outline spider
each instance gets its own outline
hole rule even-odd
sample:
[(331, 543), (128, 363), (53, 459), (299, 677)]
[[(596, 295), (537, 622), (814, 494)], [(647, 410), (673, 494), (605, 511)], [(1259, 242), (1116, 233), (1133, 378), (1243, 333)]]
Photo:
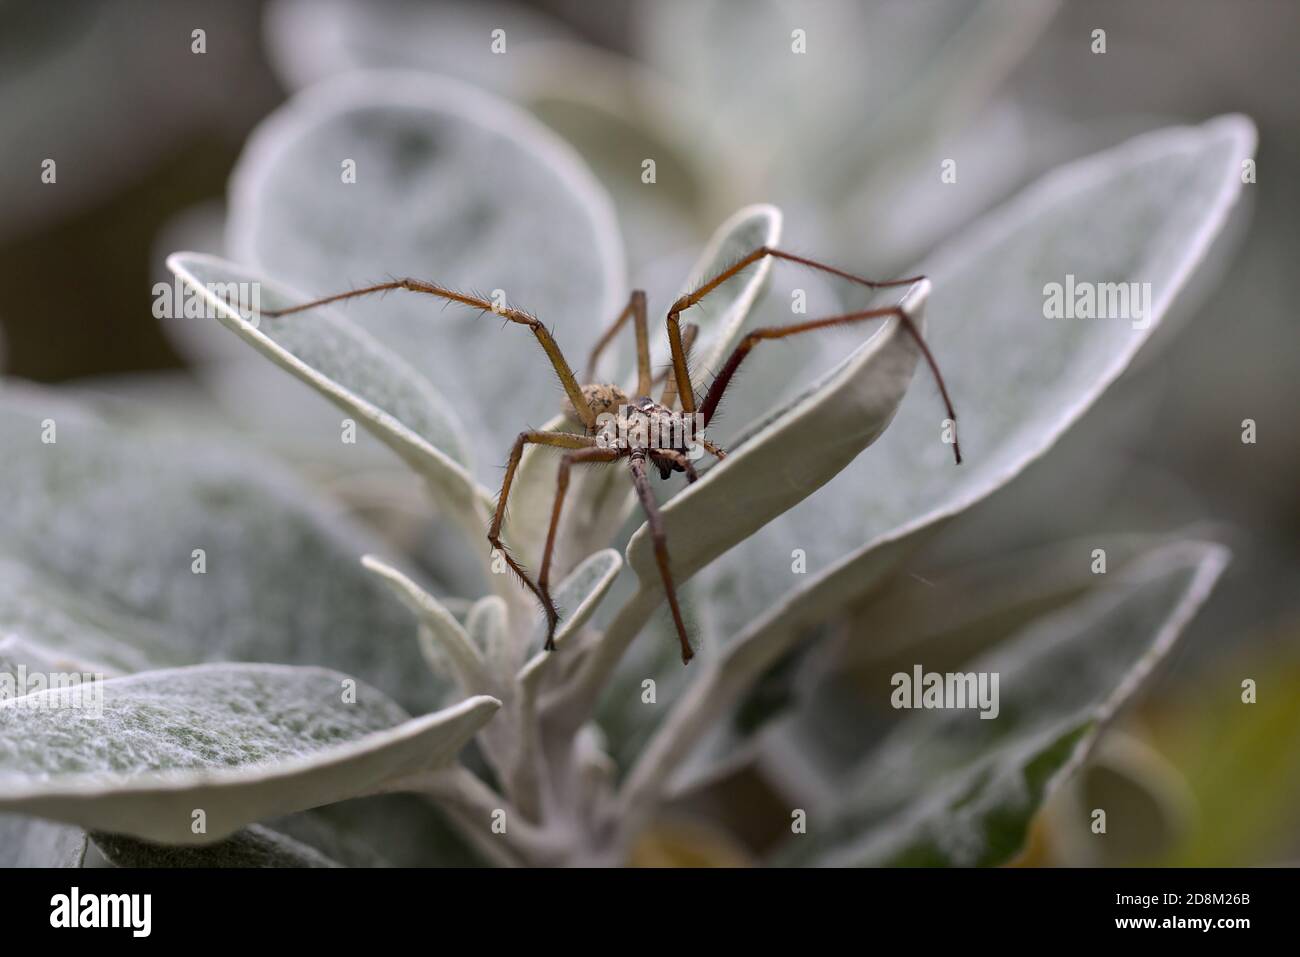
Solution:
[[(648, 478), (650, 466), (664, 479), (683, 472), (691, 484), (699, 478), (692, 460), (706, 453), (720, 460), (727, 454), (703, 436), (739, 367), (757, 343), (858, 322), (897, 317), (916, 344), (936, 379), (949, 419), (955, 428), (956, 414), (935, 359), (907, 312), (897, 305), (752, 330), (736, 346), (702, 395), (695, 391), (687, 360), (699, 327), (680, 321), (680, 316), (738, 273), (767, 257), (801, 265), (874, 289), (910, 285), (925, 277), (877, 281), (864, 279), (830, 265), (767, 246), (760, 246), (671, 304), (666, 320), (672, 366), (661, 375), (665, 385), (657, 402), (650, 395), (657, 381), (651, 373), (645, 292), (633, 291), (626, 306), (594, 346), (588, 360), (586, 384), (580, 384), (550, 332), (541, 321), (526, 312), (422, 280), (403, 278), (355, 289), (263, 314), (276, 318), (367, 295), (399, 289), (424, 294), (498, 314), (508, 321), (529, 327), (540, 344), (565, 390), (563, 412), (582, 432), (531, 430), (518, 434), (509, 457), (487, 539), (522, 584), (539, 599), (548, 622), (545, 650), (554, 650), (554, 635), (560, 617), (548, 585), (557, 533), (573, 466), (627, 461), (634, 489), (647, 518), (657, 565), (685, 664), (694, 656), (674, 583), (662, 518)], [(540, 568), (535, 582), (502, 542), (501, 532), (511, 487), (525, 447), (531, 444), (566, 450), (559, 464), (556, 491)], [(631, 397), (616, 384), (592, 382), (598, 358), (630, 319), (634, 328), (638, 383)], [(955, 434), (952, 443), (956, 464), (962, 460)]]

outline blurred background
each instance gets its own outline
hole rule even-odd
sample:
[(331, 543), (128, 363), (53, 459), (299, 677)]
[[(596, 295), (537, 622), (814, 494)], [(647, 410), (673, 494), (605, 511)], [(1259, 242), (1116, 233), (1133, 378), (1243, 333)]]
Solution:
[[(625, 234), (631, 278), (685, 270), (715, 225), (742, 202), (773, 201), (786, 210), (787, 242), (876, 274), (906, 268), (937, 243), (1053, 166), (1153, 128), (1237, 111), (1259, 127), (1258, 175), (1202, 275), (1130, 372), (1044, 462), (942, 534), (932, 561), (962, 563), (990, 543), (1027, 548), (1091, 531), (1164, 532), (1196, 525), (1233, 546), (1234, 563), (1156, 685), (1086, 774), (1042, 815), (1027, 863), (1257, 864), (1300, 861), (1300, 443), (1292, 421), (1300, 403), (1300, 346), (1293, 305), (1300, 291), (1298, 72), (1300, 6), (1288, 0), (1097, 0), (1087, 3), (753, 2), (720, 16), (720, 4), (601, 2), (454, 3), (225, 0), (65, 0), (57, 4), (0, 0), (0, 367), (7, 375), (125, 394), (156, 388), (202, 397), (212, 386), (220, 344), (184, 338), (152, 317), (152, 284), (171, 281), (162, 257), (178, 248), (220, 251), (226, 180), (251, 129), (293, 91), (330, 74), (368, 66), (404, 66), (455, 75), (521, 102), (573, 143), (610, 190)], [(1102, 799), (1142, 809), (1127, 818), (1144, 822), (1104, 860), (1064, 824), (1071, 802)], [(807, 26), (811, 53), (768, 70), (754, 54), (775, 21)], [(651, 206), (627, 171), (642, 156), (655, 155), (662, 189)], [(941, 157), (957, 155), (968, 187), (939, 196), (932, 172)], [(490, 60), (482, 36), (504, 27), (511, 53)], [(1259, 703), (1243, 708), (1238, 687), (1245, 677), (1258, 681)], [(1083, 489), (1069, 481), (1082, 462), (1103, 478)], [(1246, 417), (1257, 421), (1257, 444), (1233, 441)], [(57, 189), (40, 182), (44, 158), (57, 157)], [(1105, 55), (1093, 53), (1094, 30), (1105, 30)], [(193, 30), (204, 30), (206, 52), (193, 53)]]

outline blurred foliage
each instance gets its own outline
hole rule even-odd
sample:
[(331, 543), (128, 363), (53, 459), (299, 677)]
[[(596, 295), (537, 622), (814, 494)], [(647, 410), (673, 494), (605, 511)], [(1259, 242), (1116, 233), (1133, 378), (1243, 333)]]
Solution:
[[(1208, 864), (1276, 863), (1300, 857), (1300, 593), (1300, 451), (1290, 419), (1300, 404), (1300, 356), (1290, 304), (1297, 300), (1299, 187), (1291, 173), (1300, 163), (1293, 38), (1300, 32), (1300, 7), (1285, 0), (1257, 0), (1248, 7), (1207, 0), (1132, 3), (1106, 0), (1067, 5), (1000, 89), (1024, 115), (1028, 134), (1042, 115), (1070, 123), (1070, 143), (1094, 148), (1119, 138), (1122, 117), (1198, 118), (1229, 110), (1249, 113), (1260, 127), (1259, 179), (1253, 213), (1219, 285), (1162, 353), (1159, 373), (1125, 381), (1062, 443), (1055, 467), (1044, 462), (1001, 498), (1003, 507), (965, 520), (976, 538), (1032, 500), (1065, 513), (1018, 525), (1047, 542), (1054, 521), (1076, 528), (1132, 528), (1160, 510), (1159, 528), (1209, 518), (1224, 523), (1235, 561), (1130, 732), (1178, 771), (1194, 801), (1192, 815), (1170, 844), (1139, 863)], [(248, 132), (284, 95), (257, 43), (264, 8), (260, 0), (173, 0), (165, 6), (132, 0), (57, 5), (0, 2), (0, 97), (9, 145), (0, 174), (0, 202), (20, 195), (0, 236), (0, 314), (5, 372), (45, 382), (172, 368), (182, 363), (149, 311), (153, 243), (162, 229), (197, 203), (222, 200), (228, 175)], [(638, 49), (634, 4), (539, 0), (531, 4), (588, 42), (623, 54)], [(735, 860), (725, 839), (701, 842), (667, 826), (636, 852), (639, 861)], [(1129, 426), (1104, 495), (1067, 495), (1061, 484), (1081, 462), (1095, 464), (1101, 437)], [(60, 165), (60, 187), (46, 211), (34, 205), (40, 158), (89, 143), (94, 163)], [(1061, 862), (1061, 839), (1043, 822), (1026, 861)], [(555, 126), (579, 128), (584, 118), (560, 102), (549, 105)], [(1097, 25), (1107, 29), (1110, 48), (1101, 60), (1088, 52), (1086, 38)], [(209, 30), (207, 54), (191, 58), (187, 40), (193, 24)], [(1244, 447), (1236, 438), (1244, 417), (1259, 421), (1260, 443)], [(1240, 679), (1259, 681), (1259, 703), (1240, 704)], [(69, 55), (88, 41), (105, 48), (102, 59)], [(710, 196), (691, 190), (683, 203), (709, 203)], [(1176, 490), (1151, 501), (1160, 482)]]

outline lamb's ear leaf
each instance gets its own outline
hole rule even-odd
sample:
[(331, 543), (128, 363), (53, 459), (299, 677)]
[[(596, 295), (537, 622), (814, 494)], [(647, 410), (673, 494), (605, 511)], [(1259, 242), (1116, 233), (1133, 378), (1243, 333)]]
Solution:
[[(477, 531), (491, 499), (472, 479), (467, 438), (451, 406), (419, 372), (336, 309), (320, 309), (277, 319), (261, 314), (305, 302), (309, 297), (282, 287), (238, 265), (209, 255), (183, 252), (168, 256), (167, 266), (201, 299), (207, 312), (268, 359), (321, 394), (341, 410), (353, 416), (427, 480), (439, 505), (450, 515), (463, 516)], [(257, 302), (229, 302), (224, 292), (257, 290)], [(341, 439), (337, 427), (328, 438)]]
[(342, 866), (312, 847), (267, 827), (253, 824), (217, 842), (201, 846), (164, 845), (122, 835), (97, 832), (90, 835), (95, 848), (109, 865), (124, 868), (327, 868)]
[(446, 607), (401, 571), (373, 556), (365, 556), (362, 560), (363, 566), (385, 582), (395, 594), (417, 617), (426, 658), (436, 673), (443, 664), (454, 674), (462, 692), (469, 694), (489, 692), (494, 684), (483, 657), (461, 625)]
[(471, 847), (438, 806), (419, 795), (397, 793), (348, 800), (273, 819), (266, 823), (273, 829), (313, 848), (327, 857), (349, 867), (452, 867), (485, 866), (485, 859)]
[[(1022, 629), (1014, 638), (963, 666), (962, 674), (986, 675), (986, 691), (997, 675), (997, 695), (987, 695), (988, 708), (931, 710), (912, 715), (866, 761), (846, 794), (830, 807), (812, 811), (808, 833), (790, 842), (781, 860), (787, 863), (834, 865), (999, 865), (1011, 859), (1023, 845), (1031, 819), (1052, 789), (1079, 767), (1108, 723), (1141, 689), (1210, 592), (1229, 558), (1225, 548), (1205, 543), (1183, 542), (1161, 549), (1107, 587)], [(895, 679), (893, 696), (905, 685)]]
[(109, 676), (190, 662), (185, 654), (170, 644), (165, 631), (143, 617), (129, 615), (77, 592), (71, 585), (21, 559), (0, 550), (0, 671), (11, 665), (25, 665), (29, 671), (46, 670), (102, 673)]
[[(729, 594), (716, 622), (719, 635), (736, 635), (757, 619), (790, 635), (865, 596), (938, 524), (993, 493), (1047, 451), (1123, 371), (1154, 329), (1207, 250), (1241, 191), (1241, 166), (1254, 150), (1255, 130), (1249, 119), (1231, 114), (1199, 126), (1164, 129), (1060, 168), (943, 248), (924, 268), (936, 290), (927, 306), (926, 340), (940, 365), (959, 416), (965, 464), (953, 467), (950, 446), (937, 440), (947, 427), (941, 403), (925, 390), (912, 390), (884, 438), (813, 498), (802, 502), (743, 541), (710, 570), (710, 585)], [(1143, 317), (1134, 319), (1045, 319), (1055, 283), (1063, 289), (1072, 276), (1094, 284), (1131, 283), (1151, 292)], [(564, 704), (571, 720), (582, 720), (623, 651), (658, 602), (655, 593), (643, 589), (616, 617)], [(802, 551), (803, 573), (798, 588), (788, 588), (795, 548)], [(644, 586), (647, 562), (635, 559), (635, 539), (628, 554)]]
[[(1111, 573), (1124, 574), (1128, 566), (1164, 545), (1189, 537), (1099, 534), (953, 567), (919, 566), (919, 574), (893, 576), (887, 593), (855, 611), (827, 641), (798, 643), (803, 633), (789, 634), (761, 617), (714, 654), (692, 681), (659, 682), (658, 700), (671, 710), (653, 727), (638, 728), (636, 763), (625, 777), (625, 807), (638, 813), (702, 787), (745, 764), (758, 763), (800, 807), (815, 804), (820, 795), (841, 786), (844, 776), (877, 746), (892, 725), (871, 699), (827, 691), (847, 686), (888, 688), (891, 676), (923, 660), (929, 670), (947, 671), (1001, 642), (1021, 626), (1080, 599), (1087, 591), (1106, 586), (1107, 577), (1093, 573), (1093, 549), (1103, 548)], [(825, 727), (854, 727), (854, 735), (828, 742)], [(708, 577), (701, 575), (694, 584), (704, 586)]]
[(242, 664), (214, 664), (142, 673), (95, 683), (31, 693), (0, 703), (0, 808), (167, 844), (206, 844), (265, 818), (375, 792), (408, 775), (447, 764), (499, 708), (498, 700), (485, 696), (470, 698), (439, 712), (412, 719), (382, 693), (343, 674), (319, 668)]
[(81, 828), (24, 815), (0, 813), (0, 868), (22, 868), (81, 867), (86, 853), (88, 836)]
[[(281, 465), (228, 438), (142, 424), (120, 408), (110, 417), (48, 390), (7, 380), (0, 387), (0, 443), (10, 458), (0, 473), (0, 535), (7, 548), (81, 600), (34, 622), (33, 641), (74, 658), (84, 657), (71, 643), (60, 648), (55, 641), (61, 620), (99, 621), (130, 644), (146, 635), (121, 623), (126, 619), (144, 619), (165, 636), (171, 658), (150, 663), (156, 666), (226, 660), (254, 660), (335, 667), (375, 685), (414, 712), (436, 706), (449, 686), (429, 675), (410, 636), (410, 615), (360, 566), (359, 555), (384, 550), (381, 543)], [(82, 605), (112, 610), (87, 618)], [(118, 670), (135, 670), (132, 662), (118, 658)]]
[[(824, 489), (746, 539), (708, 571), (708, 584), (729, 598), (719, 610), (718, 634), (737, 635), (755, 621), (791, 636), (867, 595), (938, 525), (1000, 489), (1046, 452), (1106, 390), (1156, 328), (1221, 227), (1241, 188), (1241, 165), (1254, 151), (1254, 127), (1242, 116), (1224, 116), (1200, 126), (1164, 129), (1060, 168), (962, 235), (921, 268), (935, 284), (927, 309), (926, 339), (944, 374), (957, 411), (965, 462), (954, 468), (950, 448), (936, 440), (944, 426), (944, 411), (932, 389), (911, 389), (887, 434)], [(1064, 287), (1068, 276), (1093, 283), (1150, 283), (1151, 296), (1145, 320), (1044, 318), (1045, 301), (1054, 282)], [(793, 550), (801, 549), (805, 564), (796, 587), (790, 587)]]
[[(661, 508), (676, 585), (682, 586), (698, 570), (824, 485), (881, 435), (892, 420), (912, 378), (919, 355), (918, 345), (896, 315), (878, 325), (859, 348), (802, 394), (772, 412), (719, 463)], [(647, 525), (642, 525), (632, 536), (627, 549), (628, 564), (637, 572), (639, 588), (612, 622), (594, 651), (586, 679), (572, 693), (590, 698), (620, 658), (663, 592)], [(930, 285), (922, 279), (896, 299), (919, 330), (925, 328), (924, 311)]]
[[(661, 509), (670, 542), (674, 574), (680, 582), (830, 481), (883, 433), (892, 420), (912, 379), (919, 355), (918, 345), (897, 316), (873, 327), (860, 347), (831, 372), (760, 422), (696, 483), (688, 486)], [(657, 579), (648, 527), (642, 525), (628, 545), (628, 559), (643, 583)], [(901, 296), (891, 293), (919, 330), (925, 330), (924, 313), (931, 286), (923, 279)]]
[[(546, 323), (573, 362), (591, 345), (626, 297), (622, 247), (610, 201), (578, 155), (525, 111), (489, 94), (442, 77), (408, 72), (362, 71), (333, 79), (297, 94), (256, 129), (233, 174), (228, 237), (232, 256), (259, 272), (319, 297), (386, 276), (414, 276), (529, 310)], [(427, 295), (399, 292), (386, 297), (365, 297), (346, 305), (351, 318), (415, 367), (454, 401), (464, 421), (473, 423), (474, 460), (495, 465), (531, 410), (557, 408), (559, 397), (545, 357), (527, 327), (476, 314)]]
[[(766, 290), (772, 266), (771, 257), (765, 257), (713, 290), (706, 298), (682, 315), (682, 321), (696, 324), (700, 329), (692, 355), (692, 374), (697, 389), (715, 373), (737, 342), (747, 317)], [(769, 204), (755, 204), (738, 210), (718, 227), (701, 254), (681, 290), (681, 295), (690, 292), (759, 248), (779, 246), (784, 217), (778, 208)], [(660, 364), (668, 364), (669, 356), (664, 338), (652, 338), (652, 354)]]
[(495, 674), (508, 674), (518, 661), (511, 643), (508, 627), (508, 606), (503, 599), (495, 595), (489, 595), (472, 604), (465, 622), (465, 628), (475, 646), (483, 657), (488, 668)]
[[(554, 637), (557, 651), (561, 648), (568, 636), (585, 625), (607, 593), (623, 564), (621, 556), (615, 549), (605, 549), (588, 557), (553, 590), (552, 596), (562, 616)], [(554, 659), (554, 653), (543, 650), (546, 628), (545, 617), (539, 614), (523, 650), (534, 652), (518, 675), (518, 681), (536, 688)]]

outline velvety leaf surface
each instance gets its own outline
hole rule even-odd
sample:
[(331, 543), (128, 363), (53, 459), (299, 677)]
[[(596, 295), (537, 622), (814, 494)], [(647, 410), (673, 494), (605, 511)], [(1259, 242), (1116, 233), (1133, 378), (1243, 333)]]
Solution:
[(216, 319), (270, 360), (321, 393), (345, 413), (358, 417), (361, 423), (427, 479), (439, 504), (451, 515), (462, 517), (477, 535), (491, 502), (486, 491), (479, 488), (471, 477), (467, 441), (457, 417), (444, 398), (413, 368), (342, 314), (329, 308), (276, 319), (253, 314), (250, 302), (240, 305), (241, 313), (225, 301), (222, 291), (257, 288), (260, 309), (271, 311), (304, 301), (308, 297), (282, 289), (231, 263), (210, 256), (182, 253), (169, 257), (168, 264), (201, 297)]
[[(33, 693), (0, 703), (0, 807), (41, 815), (99, 830), (170, 843), (205, 843), (264, 818), (368, 793), (403, 776), (449, 762), (499, 706), (495, 698), (471, 698), (441, 712), (413, 719), (380, 692), (336, 671), (273, 665), (211, 665), (147, 672), (99, 683), (99, 698), (86, 686)], [(197, 833), (191, 827), (195, 810), (204, 813), (205, 829)]]
[(327, 857), (349, 867), (461, 867), (484, 866), (484, 860), (449, 822), (445, 814), (431, 802), (419, 796), (407, 794), (390, 794), (349, 800), (274, 819), (268, 823), (275, 830), (314, 848)]
[[(942, 369), (956, 406), (965, 463), (954, 468), (949, 447), (933, 440), (945, 416), (934, 390), (924, 381), (903, 400), (893, 425), (880, 441), (819, 492), (743, 542), (707, 572), (707, 581), (720, 598), (719, 635), (780, 629), (796, 634), (800, 622), (819, 620), (866, 594), (934, 525), (985, 498), (1046, 452), (1121, 373), (1158, 324), (1220, 227), (1240, 191), (1239, 164), (1254, 151), (1254, 130), (1247, 119), (1229, 115), (1200, 126), (1160, 130), (1057, 170), (940, 250), (924, 268), (935, 285), (927, 309), (926, 338)], [(1044, 318), (1047, 285), (1065, 282), (1068, 274), (1091, 283), (1151, 283), (1149, 314), (1141, 325), (1125, 318)], [(806, 557), (803, 574), (794, 574), (795, 549)]]
[(165, 633), (154, 623), (116, 611), (77, 594), (70, 586), (14, 557), (0, 552), (0, 664), (11, 657), (14, 663), (21, 663), (28, 653), (44, 651), (42, 659), (57, 669), (61, 662), (69, 670), (98, 670), (106, 674), (135, 672), (161, 666), (187, 663), (184, 651), (170, 643)]
[[(920, 351), (898, 318), (888, 318), (839, 365), (752, 427), (750, 433), (728, 451), (727, 457), (661, 508), (675, 580), (681, 586), (696, 571), (823, 486), (882, 434), (891, 421), (911, 381)], [(628, 562), (637, 573), (639, 588), (612, 621), (575, 690), (575, 700), (592, 699), (663, 594), (647, 525), (634, 532), (627, 549)], [(889, 303), (900, 303), (920, 330), (925, 328), (924, 311), (930, 285), (923, 280)]]
[[(624, 290), (622, 248), (608, 199), (576, 153), (526, 113), (490, 95), (448, 80), (416, 73), (362, 72), (299, 93), (255, 131), (234, 173), (228, 234), (231, 256), (251, 269), (317, 296), (389, 277), (415, 276), (533, 311), (553, 332), (573, 364), (620, 308)], [(557, 410), (562, 396), (530, 331), (414, 292), (354, 301), (345, 308), (349, 316), (412, 364), (455, 406), (471, 431), (471, 444), (484, 476), (505, 458), (511, 440), (529, 420), (538, 425)], [(348, 181), (344, 161), (355, 162), (355, 182)]]
[(156, 844), (121, 835), (95, 833), (90, 836), (96, 847), (108, 862), (117, 867), (140, 868), (325, 868), (342, 866), (313, 848), (267, 827), (252, 825), (227, 838), (206, 846), (172, 846)]
[[(44, 390), (8, 382), (0, 390), (0, 445), (10, 454), (10, 464), (0, 472), (0, 492), (8, 506), (0, 511), (0, 532), (6, 547), (89, 603), (152, 622), (182, 661), (251, 660), (333, 666), (373, 683), (415, 711), (435, 705), (446, 686), (423, 670), (406, 613), (360, 566), (360, 556), (383, 546), (281, 467), (246, 448), (213, 437), (145, 427), (105, 417)], [(71, 604), (62, 612), (52, 611), (44, 627), (57, 628), (62, 616), (79, 614)], [(204, 573), (195, 574), (195, 549), (203, 549)]]
[(543, 650), (546, 628), (545, 617), (540, 614), (522, 650), (532, 655), (518, 676), (520, 681), (526, 684), (536, 684), (542, 680), (542, 675), (551, 667), (556, 655), (564, 653), (567, 646), (566, 639), (585, 625), (605, 596), (623, 565), (622, 559), (615, 549), (605, 549), (590, 556), (557, 586), (552, 594), (561, 615), (554, 638), (556, 647), (554, 653)]
[(1005, 862), (1021, 848), (1030, 819), (1052, 788), (1084, 760), (1098, 735), (1117, 711), (1135, 695), (1209, 593), (1228, 559), (1226, 549), (1198, 543), (1180, 543), (1158, 552), (1112, 586), (1031, 625), (995, 650), (966, 664), (960, 671), (999, 675), (998, 714), (990, 721), (971, 709), (927, 710), (912, 714), (862, 767), (848, 796), (812, 814), (808, 834), (791, 840), (785, 862), (808, 864), (996, 865)]

